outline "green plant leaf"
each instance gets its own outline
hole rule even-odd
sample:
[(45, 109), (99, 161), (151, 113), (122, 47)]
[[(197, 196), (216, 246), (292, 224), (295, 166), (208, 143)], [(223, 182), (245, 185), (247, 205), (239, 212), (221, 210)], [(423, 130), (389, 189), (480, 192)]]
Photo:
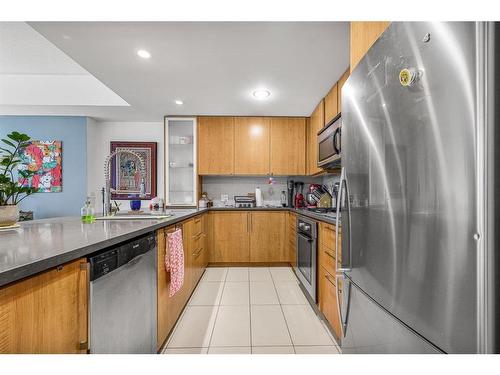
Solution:
[(12, 147), (16, 148), (15, 144), (14, 144), (10, 141), (6, 139), (2, 139), (2, 141)]
[(16, 131), (14, 131), (9, 134), (7, 134), (7, 137), (13, 140), (18, 143), (22, 141), (24, 135), (26, 134), (22, 134)]
[(1, 150), (8, 153), (8, 154), (13, 155), (13, 152), (12, 151), (2, 147), (0, 147), (0, 151)]

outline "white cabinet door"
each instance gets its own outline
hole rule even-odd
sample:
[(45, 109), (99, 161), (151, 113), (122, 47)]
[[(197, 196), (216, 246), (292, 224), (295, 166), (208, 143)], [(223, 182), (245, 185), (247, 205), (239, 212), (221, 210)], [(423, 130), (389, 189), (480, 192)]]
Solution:
[(165, 120), (165, 156), (166, 161), (165, 166), (166, 204), (172, 206), (196, 206), (197, 199), (196, 198), (197, 185), (196, 170), (196, 118), (168, 117)]

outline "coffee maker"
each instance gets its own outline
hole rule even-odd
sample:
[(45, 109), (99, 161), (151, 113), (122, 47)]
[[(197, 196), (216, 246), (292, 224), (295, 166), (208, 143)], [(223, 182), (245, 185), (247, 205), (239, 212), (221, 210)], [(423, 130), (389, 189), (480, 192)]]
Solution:
[(287, 201), (289, 209), (294, 207), (294, 181), (292, 180), (288, 180), (287, 187)]

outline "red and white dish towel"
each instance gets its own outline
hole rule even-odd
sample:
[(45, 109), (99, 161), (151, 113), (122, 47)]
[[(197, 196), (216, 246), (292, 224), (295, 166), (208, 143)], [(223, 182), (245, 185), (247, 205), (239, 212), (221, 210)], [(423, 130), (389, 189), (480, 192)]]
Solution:
[(182, 230), (178, 229), (173, 232), (167, 234), (165, 261), (166, 272), (170, 272), (170, 290), (169, 295), (171, 297), (182, 288), (184, 280), (184, 256), (182, 234)]

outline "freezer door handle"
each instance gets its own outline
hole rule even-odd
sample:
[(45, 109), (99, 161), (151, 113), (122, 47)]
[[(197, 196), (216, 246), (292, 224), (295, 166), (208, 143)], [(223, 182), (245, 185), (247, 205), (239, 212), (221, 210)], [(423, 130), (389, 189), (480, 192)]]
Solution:
[[(351, 286), (349, 281), (346, 279), (342, 273), (338, 273), (335, 275), (336, 281), (336, 294), (338, 314), (340, 319), (341, 337), (345, 337), (347, 329), (348, 321), (348, 315), (350, 304), (350, 290)], [(343, 296), (342, 304), (341, 306), (340, 295), (341, 293)], [(343, 314), (342, 306), (346, 307), (345, 308), (345, 314)], [(342, 285), (343, 290), (340, 289), (340, 285)]]

